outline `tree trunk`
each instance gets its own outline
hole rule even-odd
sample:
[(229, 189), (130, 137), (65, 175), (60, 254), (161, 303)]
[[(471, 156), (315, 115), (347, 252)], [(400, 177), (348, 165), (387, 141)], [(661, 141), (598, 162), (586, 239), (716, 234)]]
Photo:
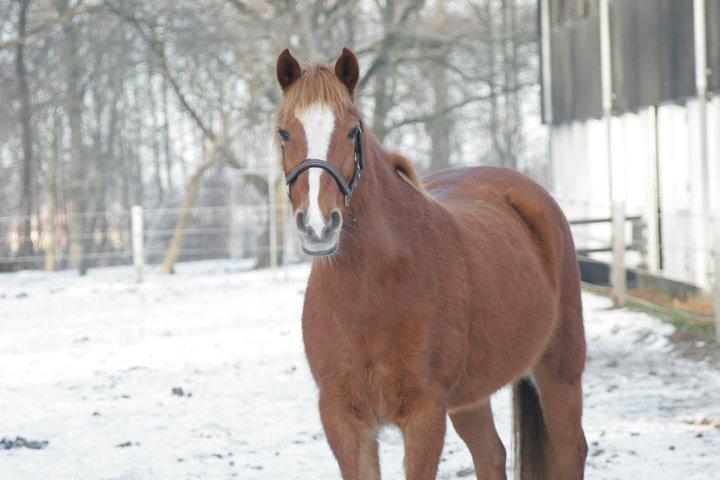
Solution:
[(517, 81), (516, 42), (516, 8), (514, 0), (502, 0), (501, 8), (502, 22), (502, 57), (503, 69), (503, 113), (502, 132), (504, 148), (503, 166), (512, 169), (517, 169), (518, 165), (517, 153), (519, 105), (517, 91)]
[[(33, 173), (32, 128), (30, 97), (25, 60), (25, 42), (18, 42), (16, 49), (15, 67), (18, 86), (18, 96), (20, 104), (20, 121), (22, 133), (21, 138), (23, 158), (21, 199), (23, 218), (21, 234), (22, 238), (18, 253), (18, 257), (29, 257), (33, 255), (34, 250), (31, 236), (32, 232), (32, 226), (31, 219), (33, 211), (32, 191)], [(18, 37), (22, 38), (26, 35), (27, 15), (29, 0), (20, 0), (20, 9), (18, 17)], [(21, 268), (31, 266), (32, 262), (28, 259), (27, 261), (21, 261), (19, 265)]]
[[(83, 250), (86, 254), (81, 263), (81, 271), (85, 272), (92, 266), (104, 266), (101, 254), (104, 250), (104, 237), (98, 245), (95, 235), (98, 230), (104, 235), (107, 223), (103, 213), (106, 209), (106, 190), (109, 167), (109, 155), (103, 145), (109, 139), (103, 139), (102, 130), (104, 124), (103, 115), (107, 99), (104, 95), (106, 89), (95, 85), (92, 90), (92, 102), (94, 109), (92, 149), (92, 154), (87, 157), (92, 159), (94, 168), (94, 181), (86, 183), (92, 186), (90, 190), (92, 194), (88, 209), (94, 213), (86, 219), (85, 232), (83, 239)], [(102, 68), (102, 56), (99, 52), (95, 52), (93, 70), (96, 71)], [(108, 103), (112, 104), (116, 101), (111, 98)], [(121, 72), (115, 78), (122, 78)], [(107, 123), (112, 125), (112, 117)]]
[(189, 223), (192, 209), (196, 201), (201, 183), (206, 172), (218, 162), (215, 156), (216, 151), (221, 145), (225, 135), (219, 135), (206, 151), (200, 164), (192, 176), (188, 185), (178, 217), (178, 220), (168, 247), (165, 253), (162, 266), (163, 273), (168, 274), (174, 273), (174, 266), (178, 259), (183, 244), (185, 231)]
[[(66, 71), (66, 96), (64, 108), (68, 119), (68, 124), (70, 131), (70, 175), (68, 188), (67, 223), (69, 238), (69, 267), (78, 270), (81, 275), (86, 273), (82, 260), (84, 253), (85, 218), (83, 214), (86, 208), (86, 188), (87, 165), (84, 157), (82, 111), (82, 98), (84, 94), (81, 85), (81, 67), (78, 55), (78, 35), (73, 21), (71, 20), (62, 25), (64, 36), (62, 48), (63, 61)], [(68, 0), (59, 0), (55, 3), (60, 13), (64, 14), (68, 9)]]
[(55, 112), (53, 120), (53, 126), (52, 151), (50, 155), (47, 183), (48, 205), (48, 224), (46, 230), (44, 250), (45, 254), (45, 270), (52, 271), (56, 269), (55, 255), (56, 235), (57, 206), (58, 184), (57, 170), (59, 161), (61, 140), (62, 136), (61, 127), (62, 123), (59, 114)]
[(497, 166), (503, 164), (504, 152), (501, 140), (501, 132), (499, 104), (498, 105), (499, 90), (497, 82), (497, 65), (498, 61), (497, 52), (497, 43), (501, 41), (496, 33), (495, 26), (495, 14), (493, 10), (493, 4), (496, 0), (485, 0), (485, 23), (486, 33), (488, 40), (488, 47), (487, 51), (488, 59), (487, 63), (488, 75), (488, 86), (490, 90), (490, 111), (489, 126), (492, 148), (490, 154), (489, 163)]
[(432, 86), (435, 105), (434, 108), (437, 113), (429, 123), (428, 128), (431, 140), (431, 170), (435, 171), (444, 169), (450, 166), (451, 147), (450, 143), (451, 121), (451, 115), (447, 110), (449, 105), (448, 98), (448, 90), (449, 86), (446, 71), (444, 67), (433, 62), (430, 66), (429, 72), (430, 80)]
[(169, 108), (167, 96), (167, 85), (163, 85), (162, 90), (162, 96), (161, 96), (163, 112), (163, 136), (164, 158), (167, 183), (167, 188), (171, 197), (174, 189), (173, 185), (172, 172), (173, 159), (172, 159), (170, 135), (169, 116)]
[(165, 195), (165, 190), (162, 178), (162, 173), (160, 135), (160, 127), (158, 113), (158, 104), (153, 83), (153, 72), (151, 70), (147, 72), (146, 85), (146, 92), (151, 112), (151, 139), (150, 141), (152, 148), (153, 167), (154, 171), (153, 173), (156, 192), (157, 203), (161, 205), (164, 201)]

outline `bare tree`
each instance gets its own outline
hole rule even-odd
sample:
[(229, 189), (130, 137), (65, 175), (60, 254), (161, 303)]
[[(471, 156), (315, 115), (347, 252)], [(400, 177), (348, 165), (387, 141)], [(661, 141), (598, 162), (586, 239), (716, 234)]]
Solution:
[[(16, 46), (15, 66), (18, 88), (18, 97), (20, 105), (19, 117), (22, 133), (22, 191), (21, 198), (23, 219), (22, 226), (20, 247), (17, 254), (21, 257), (28, 257), (32, 255), (34, 250), (31, 237), (32, 231), (31, 217), (33, 212), (33, 168), (32, 119), (30, 94), (26, 69), (25, 50), (24, 42), (18, 42)], [(18, 0), (19, 6), (17, 29), (18, 39), (26, 36), (29, 0)], [(26, 263), (22, 260), (21, 265)]]
[[(128, 248), (124, 228), (112, 215), (140, 202), (147, 207), (181, 208), (178, 217), (157, 219), (174, 234), (155, 238), (151, 256), (165, 259), (168, 272), (183, 252), (182, 244), (201, 252), (205, 244), (182, 236), (188, 225), (197, 220), (190, 215), (193, 205), (226, 204), (228, 190), (243, 191), (246, 200), (267, 204), (271, 187), (283, 199), (283, 181), (268, 186), (267, 168), (277, 168), (271, 146), (273, 113), (280, 94), (273, 77), (276, 54), (288, 46), (305, 61), (332, 61), (344, 45), (355, 49), (363, 68), (356, 95), (374, 135), (388, 147), (405, 152), (423, 171), (461, 164), (491, 163), (515, 167), (523, 164), (525, 112), (536, 82), (534, 4), (526, 0), (480, 0), (476, 2), (393, 0), (370, 2), (307, 0), (292, 2), (285, 0), (199, 0), (195, 2), (124, 0), (0, 0), (0, 32), (0, 82), (16, 87), (0, 90), (0, 101), (8, 106), (0, 120), (0, 215), (23, 215), (23, 223), (0, 224), (0, 239), (21, 239), (24, 245), (0, 240), (0, 257), (32, 257), (39, 266), (43, 257), (32, 250), (43, 247), (46, 269), (73, 267), (84, 273), (90, 267), (122, 260)], [(268, 266), (271, 215), (276, 215), (277, 237), (282, 240), (284, 216), (278, 208), (261, 217), (265, 223), (257, 233), (256, 266)], [(275, 255), (282, 259), (283, 247), (280, 241)]]

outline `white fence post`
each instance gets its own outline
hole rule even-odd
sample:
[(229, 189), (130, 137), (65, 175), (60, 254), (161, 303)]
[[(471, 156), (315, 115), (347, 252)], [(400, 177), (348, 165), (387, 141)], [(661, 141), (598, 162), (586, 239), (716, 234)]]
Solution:
[(714, 290), (714, 307), (715, 329), (715, 336), (716, 342), (720, 344), (720, 218), (717, 218), (714, 230), (716, 233), (714, 241), (715, 243), (715, 267)]
[(611, 286), (611, 295), (616, 307), (624, 307), (626, 304), (626, 280), (625, 257), (625, 210), (623, 202), (614, 202), (612, 209), (612, 253), (611, 276), (610, 280)]
[[(700, 181), (699, 186), (702, 215), (711, 216), (710, 188), (711, 176), (709, 168), (710, 160), (708, 137), (708, 72), (707, 59), (706, 0), (693, 0), (693, 20), (695, 63), (695, 86), (697, 91), (698, 109), (698, 126), (700, 162)], [(708, 254), (703, 254), (703, 268), (705, 276), (703, 280), (703, 288), (712, 288), (712, 251)], [(707, 220), (703, 234), (703, 242), (704, 248), (711, 244), (713, 233), (711, 229), (712, 222)]]
[(143, 279), (144, 259), (144, 236), (143, 213), (143, 207), (137, 205), (132, 207), (131, 214), (132, 236), (132, 241), (133, 263), (135, 267), (136, 275), (136, 282), (141, 283)]
[(720, 343), (720, 250), (717, 250), (715, 254), (715, 276), (714, 299), (714, 310), (715, 332), (715, 337), (716, 343)]
[(655, 106), (648, 107), (649, 140), (648, 144), (649, 156), (649, 164), (648, 162), (650, 188), (648, 193), (647, 206), (644, 216), (647, 220), (645, 231), (646, 248), (647, 258), (647, 268), (650, 273), (656, 274), (660, 272), (660, 260), (661, 256), (660, 247), (659, 212), (660, 208), (659, 187), (659, 164), (657, 110)]

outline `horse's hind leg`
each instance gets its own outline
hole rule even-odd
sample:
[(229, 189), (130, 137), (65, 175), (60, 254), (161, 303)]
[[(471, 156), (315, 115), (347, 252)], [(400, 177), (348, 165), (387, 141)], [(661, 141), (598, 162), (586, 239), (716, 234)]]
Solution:
[(550, 448), (546, 450), (546, 462), (551, 475), (546, 478), (556, 480), (578, 480), (583, 478), (587, 449), (587, 445), (582, 426), (582, 374), (585, 362), (585, 342), (583, 330), (579, 287), (577, 292), (565, 292), (573, 295), (563, 297), (562, 319), (553, 339), (536, 365), (532, 368), (532, 375), (538, 390), (542, 413)]
[(450, 417), (455, 430), (468, 447), (471, 453), (478, 480), (506, 480), (506, 451), (497, 433), (493, 419), (489, 398), (487, 402), (468, 410), (461, 410), (451, 413)]
[(547, 431), (550, 447), (547, 451), (548, 457), (546, 461), (551, 474), (546, 478), (556, 480), (579, 480), (583, 478), (587, 447), (581, 423), (582, 409), (582, 388), (579, 379), (570, 381), (558, 378), (546, 370), (546, 366), (541, 366), (533, 371), (533, 377), (538, 385), (543, 417)]

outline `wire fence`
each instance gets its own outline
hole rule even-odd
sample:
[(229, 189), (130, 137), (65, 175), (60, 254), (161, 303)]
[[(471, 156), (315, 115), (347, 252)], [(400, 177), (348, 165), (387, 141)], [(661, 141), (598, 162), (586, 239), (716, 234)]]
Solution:
[[(694, 285), (711, 298), (715, 296), (715, 315), (720, 314), (720, 220), (719, 216), (680, 212), (667, 213), (655, 218), (636, 211), (627, 216), (622, 210), (620, 224), (616, 222), (617, 211), (606, 206), (584, 204), (571, 206), (563, 205), (570, 221), (578, 254), (609, 263), (611, 272), (623, 272), (611, 275), (611, 287), (624, 298), (630, 298), (624, 281), (626, 270), (631, 269), (636, 273)], [(23, 269), (59, 269), (76, 268), (82, 271), (91, 268), (117, 265), (160, 264), (168, 251), (183, 209), (177, 208), (144, 208), (141, 213), (141, 240), (133, 236), (133, 216), (130, 210), (116, 210), (72, 213), (61, 211), (54, 215), (0, 217), (0, 271), (13, 271)], [(288, 203), (271, 205), (265, 203), (216, 206), (200, 206), (189, 209), (186, 227), (182, 231), (182, 243), (178, 250), (177, 261), (220, 259), (254, 259), (256, 266), (275, 266), (300, 261), (302, 256), (293, 231), (291, 213)], [(662, 227), (650, 228), (652, 221), (662, 222)]]
[[(132, 215), (130, 210), (113, 210), (98, 212), (58, 213), (54, 215), (0, 217), (0, 271), (13, 271), (21, 269), (43, 269), (90, 268), (117, 265), (128, 265), (133, 263)], [(301, 257), (291, 228), (289, 207), (285, 203), (276, 205), (256, 204), (193, 207), (189, 211), (189, 221), (183, 232), (183, 240), (179, 252), (178, 261), (185, 261), (228, 258), (237, 259), (255, 258), (259, 264), (269, 263), (270, 251), (276, 252), (272, 256), (279, 263), (296, 261)], [(178, 208), (143, 208), (142, 213), (144, 262), (151, 264), (160, 263), (167, 251), (182, 210)], [(26, 222), (30, 222), (30, 233), (26, 234)], [(270, 230), (275, 227), (274, 235)]]
[[(720, 342), (720, 216), (712, 214), (705, 215), (692, 212), (657, 212), (639, 211), (627, 216), (623, 204), (614, 204), (613, 208), (560, 200), (569, 218), (578, 254), (589, 259), (607, 263), (609, 287), (602, 293), (609, 293), (620, 307), (628, 302), (663, 313), (673, 312), (678, 317), (689, 319), (697, 323), (716, 323), (716, 337)], [(689, 312), (679, 308), (669, 307), (640, 296), (649, 292), (640, 292), (636, 284), (633, 289), (627, 286), (628, 271), (636, 278), (641, 275), (643, 285), (663, 286), (671, 297), (674, 293), (693, 291), (697, 293), (693, 308), (701, 308), (702, 312)], [(687, 302), (688, 298), (672, 299)]]

